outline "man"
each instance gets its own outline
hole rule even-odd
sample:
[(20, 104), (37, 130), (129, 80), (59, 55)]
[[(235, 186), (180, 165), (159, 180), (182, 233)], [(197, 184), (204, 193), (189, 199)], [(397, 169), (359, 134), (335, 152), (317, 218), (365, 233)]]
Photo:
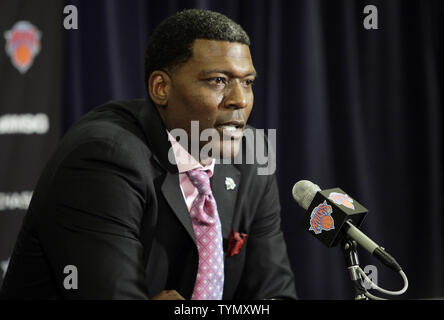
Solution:
[[(280, 207), (275, 175), (258, 175), (256, 164), (215, 163), (218, 156), (228, 159), (251, 152), (251, 145), (241, 143), (241, 138), (253, 105), (252, 84), (256, 75), (249, 49), (249, 38), (241, 27), (223, 15), (205, 10), (185, 10), (163, 21), (152, 34), (146, 56), (145, 69), (149, 100), (114, 101), (94, 109), (73, 126), (63, 139), (39, 180), (6, 274), (2, 291), (3, 298), (96, 299), (253, 299), (296, 298), (294, 282), (280, 225)], [(200, 134), (206, 130), (221, 138), (211, 140), (211, 153), (191, 152), (196, 142), (200, 152), (208, 142), (194, 139), (192, 121), (197, 121)], [(177, 140), (173, 133), (180, 128), (186, 133), (186, 139)]]

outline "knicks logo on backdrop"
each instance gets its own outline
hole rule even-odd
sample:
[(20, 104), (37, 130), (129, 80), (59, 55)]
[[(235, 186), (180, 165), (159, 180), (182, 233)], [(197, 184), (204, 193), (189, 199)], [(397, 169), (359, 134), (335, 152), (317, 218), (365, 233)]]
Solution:
[(311, 214), (309, 231), (314, 231), (315, 234), (319, 234), (323, 231), (327, 231), (335, 229), (334, 226), (334, 220), (332, 216), (332, 206), (328, 205), (326, 201), (325, 201), (314, 208)]
[(4, 33), (6, 41), (6, 52), (10, 58), (13, 66), (22, 74), (26, 73), (32, 65), (36, 56), (39, 54), (41, 46), (41, 32), (33, 25), (27, 21), (17, 21), (12, 28)]

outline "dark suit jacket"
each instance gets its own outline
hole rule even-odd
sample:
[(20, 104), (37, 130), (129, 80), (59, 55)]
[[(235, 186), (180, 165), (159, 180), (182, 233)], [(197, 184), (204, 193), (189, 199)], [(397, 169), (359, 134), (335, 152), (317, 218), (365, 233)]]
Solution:
[[(62, 140), (40, 178), (13, 253), (1, 292), (2, 298), (73, 299), (147, 299), (165, 289), (175, 289), (187, 299), (191, 297), (198, 267), (198, 254), (191, 221), (179, 184), (177, 166), (168, 161), (169, 141), (162, 121), (155, 107), (145, 100), (109, 102), (94, 109), (73, 126)], [(247, 242), (238, 255), (225, 258), (225, 270), (224, 299), (296, 298), (294, 282), (280, 225), (280, 206), (275, 175), (257, 176), (257, 165), (235, 165), (217, 164), (211, 182), (221, 221), (225, 251), (230, 229), (248, 234)], [(69, 265), (76, 266), (78, 274), (78, 289), (65, 289), (64, 280), (73, 273), (64, 273), (64, 268)], [(233, 190), (226, 190), (225, 177), (231, 177), (238, 186)], [(244, 144), (243, 149), (246, 153), (250, 147)]]

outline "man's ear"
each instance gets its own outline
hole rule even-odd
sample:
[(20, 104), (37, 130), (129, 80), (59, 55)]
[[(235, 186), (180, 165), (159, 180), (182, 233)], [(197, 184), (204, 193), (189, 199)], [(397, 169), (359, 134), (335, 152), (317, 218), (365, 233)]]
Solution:
[(153, 102), (157, 105), (162, 106), (166, 106), (168, 103), (168, 96), (170, 89), (171, 84), (171, 80), (168, 74), (163, 71), (157, 70), (152, 72), (149, 78), (148, 85), (148, 91), (151, 98)]

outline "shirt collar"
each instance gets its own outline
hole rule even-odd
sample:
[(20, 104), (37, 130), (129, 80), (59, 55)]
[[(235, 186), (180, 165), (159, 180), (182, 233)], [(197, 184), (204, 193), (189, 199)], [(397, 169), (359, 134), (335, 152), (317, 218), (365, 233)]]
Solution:
[(216, 159), (212, 158), (210, 163), (204, 166), (197, 161), (170, 133), (168, 130), (166, 130), (168, 135), (169, 140), (171, 143), (172, 149), (178, 170), (179, 173), (185, 173), (194, 169), (209, 171), (209, 177), (213, 177), (212, 176), (214, 172), (215, 160)]

